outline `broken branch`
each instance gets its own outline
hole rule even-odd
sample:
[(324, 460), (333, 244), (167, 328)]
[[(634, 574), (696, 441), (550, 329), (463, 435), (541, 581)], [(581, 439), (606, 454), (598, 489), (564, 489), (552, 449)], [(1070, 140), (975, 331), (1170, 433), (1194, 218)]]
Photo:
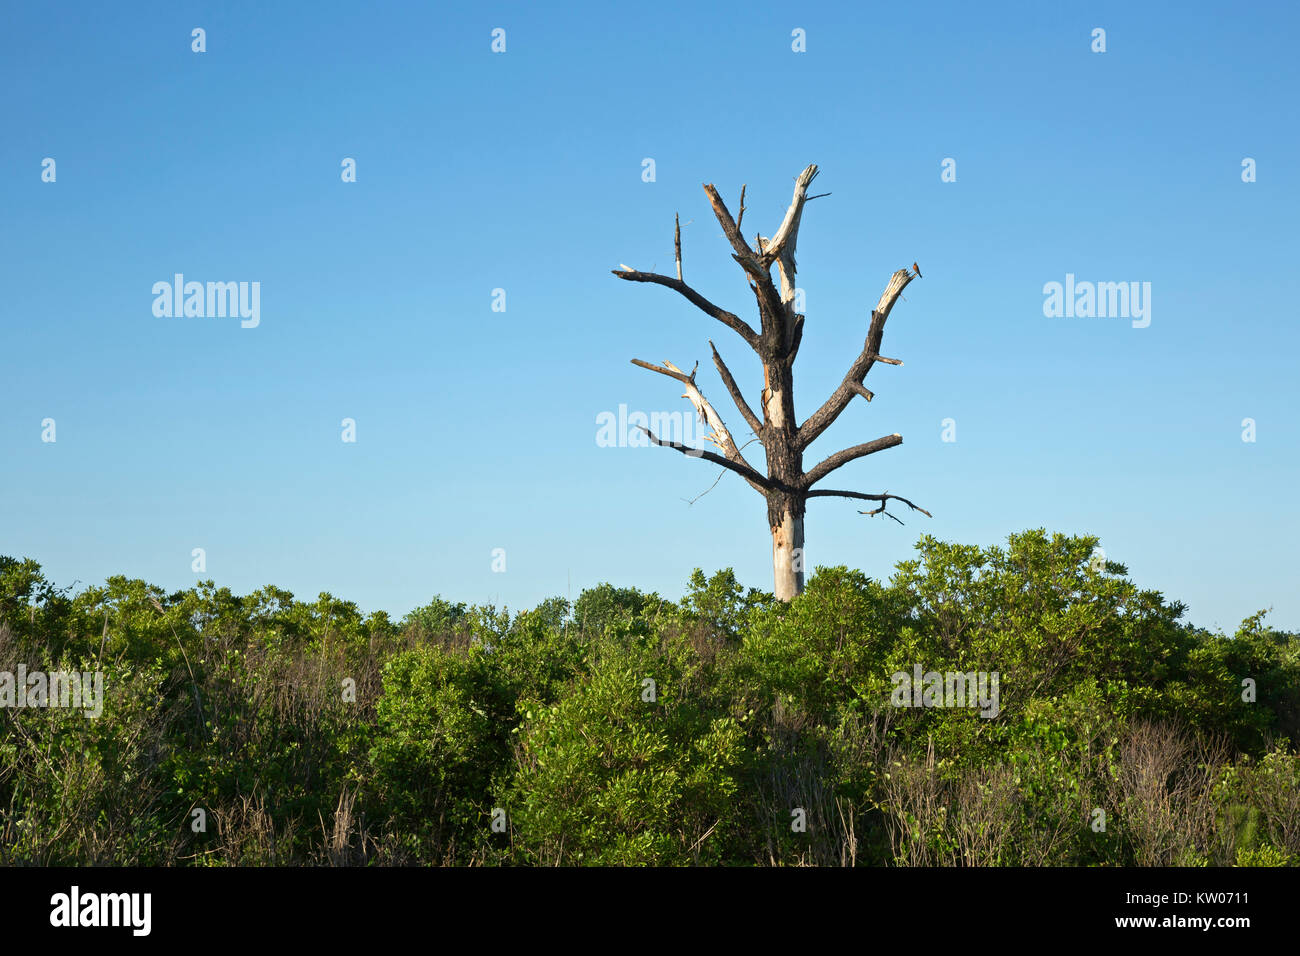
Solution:
[(766, 246), (762, 256), (764, 264), (769, 266), (780, 258), (788, 243), (792, 256), (808, 186), (818, 173), (817, 164), (809, 164), (797, 178), (793, 197), (785, 216), (777, 232)]
[(759, 260), (754, 251), (745, 241), (724, 202), (713, 184), (703, 185), (717, 219), (734, 250), (733, 258), (754, 281), (756, 295), (761, 306), (766, 313), (776, 316), (780, 315), (780, 301), (769, 272), (770, 265)]
[(702, 311), (726, 325), (742, 337), (753, 349), (758, 350), (759, 336), (746, 322), (734, 314), (715, 305), (679, 279), (654, 273), (642, 272), (626, 268), (622, 271), (612, 269), (612, 274), (627, 281), (644, 282), (662, 285), (676, 291)]
[(822, 406), (800, 426), (796, 442), (799, 450), (807, 448), (843, 411), (855, 394), (864, 394), (863, 380), (876, 360), (901, 365), (901, 361), (881, 358), (879, 352), (884, 326), (892, 308), (902, 292), (914, 277), (907, 269), (899, 269), (892, 275), (873, 312), (870, 325), (863, 349), (850, 368), (842, 382)]
[(658, 446), (672, 448), (690, 457), (702, 459), (736, 472), (746, 479), (757, 490), (764, 493), (773, 486), (767, 479), (746, 464), (734, 462), (714, 453), (701, 449), (695, 449), (678, 442), (658, 439), (648, 427), (637, 425), (638, 429), (646, 433), (651, 442)]
[(722, 451), (726, 459), (750, 472), (757, 474), (741, 453), (725, 424), (712, 406), (699, 390), (694, 381), (698, 363), (689, 376), (671, 362), (665, 361), (661, 367), (638, 359), (633, 359), (632, 363), (638, 366), (670, 377), (682, 383), (686, 390), (684, 396), (694, 405), (700, 420), (708, 425), (712, 433), (705, 437)]
[(835, 470), (849, 462), (886, 449), (902, 444), (902, 436), (896, 433), (872, 441), (847, 448), (831, 455), (803, 475), (802, 486), (808, 488)]
[[(804, 493), (806, 497), (825, 496), (845, 497), (880, 502), (880, 508), (867, 512), (859, 512), (863, 514), (872, 515), (880, 513), (889, 514), (885, 510), (885, 506), (888, 500), (897, 500), (905, 504), (910, 508), (932, 518), (931, 513), (903, 497), (887, 493), (875, 494), (834, 490), (811, 490)], [(896, 517), (888, 515), (898, 521)]]

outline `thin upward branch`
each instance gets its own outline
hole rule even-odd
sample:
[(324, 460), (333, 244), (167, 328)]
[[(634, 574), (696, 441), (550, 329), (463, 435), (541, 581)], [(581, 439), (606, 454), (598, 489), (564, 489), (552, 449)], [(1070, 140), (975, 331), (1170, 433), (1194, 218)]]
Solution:
[(683, 281), (681, 245), (681, 239), (679, 215), (675, 213), (675, 235), (674, 239), (677, 277), (678, 281)]
[[(723, 468), (718, 474), (713, 483), (701, 493), (693, 498), (683, 500), (687, 501), (688, 505), (692, 505), (713, 490), (728, 471)], [(745, 447), (759, 439), (753, 438), (740, 446), (742, 452)]]
[(709, 341), (715, 365), (733, 401), (753, 433), (761, 439), (763, 434), (764, 426), (745, 399), (732, 374), (722, 359), (714, 343)]

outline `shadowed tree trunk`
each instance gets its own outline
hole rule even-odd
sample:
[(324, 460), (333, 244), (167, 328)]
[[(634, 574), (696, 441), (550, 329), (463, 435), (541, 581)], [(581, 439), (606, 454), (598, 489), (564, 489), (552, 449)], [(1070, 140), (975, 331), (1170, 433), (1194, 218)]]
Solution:
[[(873, 312), (863, 349), (831, 396), (800, 425), (796, 424), (793, 391), (793, 365), (801, 343), (805, 315), (795, 312), (795, 247), (805, 203), (820, 197), (806, 195), (819, 167), (810, 164), (797, 178), (793, 199), (776, 233), (769, 240), (758, 234), (752, 248), (742, 235), (745, 190), (742, 186), (738, 215), (734, 220), (712, 183), (703, 187), (755, 298), (760, 320), (759, 331), (733, 313), (711, 303), (683, 281), (680, 225), (675, 226), (676, 278), (623, 267), (612, 274), (628, 281), (653, 283), (675, 290), (703, 312), (735, 331), (758, 356), (765, 377), (756, 415), (711, 340), (713, 363), (738, 410), (764, 449), (767, 473), (757, 471), (744, 456), (718, 414), (694, 383), (698, 364), (689, 375), (669, 361), (657, 366), (634, 358), (634, 364), (681, 381), (702, 422), (711, 429), (707, 438), (718, 450), (718, 454), (661, 438), (642, 426), (652, 443), (712, 462), (739, 474), (765, 498), (772, 541), (775, 597), (787, 602), (804, 589), (804, 517), (807, 499), (820, 496), (853, 498), (877, 502), (878, 507), (860, 514), (896, 517), (885, 510), (891, 498), (929, 516), (928, 512), (901, 496), (816, 488), (812, 487), (841, 465), (902, 443), (901, 435), (892, 434), (836, 452), (805, 472), (803, 452), (834, 422), (856, 395), (870, 401), (874, 395), (862, 382), (876, 362), (901, 366), (901, 361), (879, 355), (884, 326), (892, 308), (906, 286), (920, 275), (904, 268), (893, 273)], [(778, 271), (778, 282), (770, 275), (773, 265)]]

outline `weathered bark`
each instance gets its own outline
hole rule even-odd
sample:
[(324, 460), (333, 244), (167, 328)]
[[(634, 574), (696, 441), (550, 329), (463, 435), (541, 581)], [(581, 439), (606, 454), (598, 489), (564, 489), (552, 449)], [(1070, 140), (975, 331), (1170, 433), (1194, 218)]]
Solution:
[[(802, 591), (804, 582), (804, 517), (807, 498), (836, 496), (876, 501), (880, 507), (860, 514), (894, 516), (885, 511), (888, 500), (897, 500), (928, 516), (928, 512), (898, 495), (812, 489), (813, 485), (844, 464), (902, 443), (897, 433), (836, 452), (805, 473), (802, 452), (838, 417), (855, 394), (871, 401), (873, 394), (862, 382), (876, 361), (901, 366), (901, 361), (878, 354), (886, 319), (906, 285), (920, 274), (901, 269), (893, 274), (873, 313), (863, 350), (835, 392), (801, 427), (797, 423), (794, 406), (793, 364), (802, 340), (805, 316), (794, 311), (796, 284), (795, 248), (806, 202), (819, 197), (806, 194), (819, 169), (811, 164), (797, 178), (793, 199), (780, 226), (770, 240), (756, 235), (752, 248), (739, 231), (745, 208), (743, 187), (739, 215), (735, 221), (712, 183), (703, 187), (755, 297), (761, 323), (758, 330), (703, 297), (683, 281), (680, 225), (675, 217), (674, 244), (677, 278), (645, 273), (623, 266), (612, 274), (629, 281), (653, 283), (674, 289), (704, 312), (735, 331), (759, 357), (765, 378), (756, 415), (714, 345), (710, 342), (715, 366), (735, 405), (764, 448), (768, 473), (762, 475), (747, 462), (722, 420), (695, 385), (695, 370), (688, 375), (669, 361), (659, 366), (633, 359), (634, 364), (681, 381), (702, 422), (710, 427), (709, 439), (722, 455), (663, 440), (644, 429), (655, 444), (708, 460), (738, 474), (765, 497), (773, 548), (774, 594), (779, 600), (790, 601)], [(779, 290), (770, 273), (775, 265), (779, 274)]]
[[(793, 400), (792, 369), (782, 360), (764, 363), (765, 385), (762, 395), (763, 431), (769, 478), (787, 487), (798, 488), (802, 477), (802, 454), (797, 445)], [(774, 594), (780, 600), (789, 601), (803, 590), (804, 502), (802, 495), (773, 490), (767, 494), (768, 516), (773, 545)]]
[(802, 499), (789, 496), (770, 496), (768, 500), (768, 513), (773, 545), (774, 595), (778, 600), (789, 601), (802, 592), (804, 584), (804, 505)]

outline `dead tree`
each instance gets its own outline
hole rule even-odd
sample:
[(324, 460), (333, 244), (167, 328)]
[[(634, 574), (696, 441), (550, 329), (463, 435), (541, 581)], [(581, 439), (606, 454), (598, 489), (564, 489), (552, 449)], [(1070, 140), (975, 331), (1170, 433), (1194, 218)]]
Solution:
[[(734, 219), (712, 183), (703, 185), (711, 206), (756, 299), (760, 318), (759, 331), (735, 314), (713, 304), (683, 281), (680, 225), (675, 226), (676, 278), (623, 267), (612, 274), (628, 281), (653, 283), (675, 290), (703, 312), (730, 328), (757, 354), (763, 366), (764, 382), (756, 415), (711, 340), (713, 362), (736, 407), (765, 450), (767, 471), (761, 474), (747, 460), (718, 414), (696, 385), (696, 368), (689, 375), (669, 361), (661, 366), (635, 359), (632, 363), (681, 382), (701, 421), (712, 430), (707, 437), (720, 454), (661, 438), (642, 426), (650, 441), (717, 464), (736, 473), (765, 498), (773, 545), (774, 591), (776, 598), (789, 601), (803, 589), (804, 513), (809, 497), (840, 497), (877, 502), (878, 507), (859, 514), (895, 516), (886, 511), (887, 502), (894, 499), (926, 515), (930, 513), (905, 498), (885, 492), (878, 494), (813, 487), (844, 464), (902, 443), (897, 433), (835, 452), (805, 471), (803, 454), (858, 395), (870, 402), (874, 394), (862, 383), (876, 362), (899, 366), (903, 362), (879, 354), (884, 327), (893, 306), (905, 288), (918, 274), (903, 268), (893, 273), (873, 312), (863, 349), (831, 396), (801, 424), (796, 426), (792, 371), (804, 330), (804, 315), (795, 312), (795, 245), (805, 203), (819, 197), (806, 194), (819, 169), (814, 163), (798, 176), (791, 204), (772, 239), (758, 235), (752, 248), (742, 235), (745, 190), (742, 186), (739, 211)], [(779, 275), (779, 291), (770, 273), (775, 265)]]

